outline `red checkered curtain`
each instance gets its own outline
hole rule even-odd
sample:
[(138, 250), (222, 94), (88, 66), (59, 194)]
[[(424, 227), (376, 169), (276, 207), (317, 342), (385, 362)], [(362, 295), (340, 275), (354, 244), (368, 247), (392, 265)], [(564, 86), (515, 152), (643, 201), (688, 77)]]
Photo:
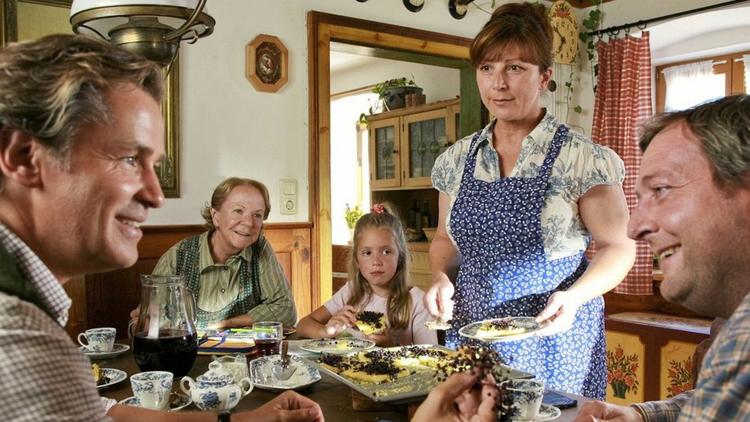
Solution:
[[(595, 99), (592, 136), (595, 141), (614, 150), (624, 161), (626, 172), (623, 188), (630, 209), (636, 206), (635, 184), (641, 159), (641, 154), (638, 144), (638, 131), (641, 124), (652, 115), (651, 94), (651, 69), (649, 33), (644, 31), (640, 38), (630, 36), (620, 39), (598, 42), (597, 47), (599, 69)], [(623, 282), (615, 290), (616, 294), (653, 295), (653, 255), (646, 242), (638, 242), (635, 264)]]

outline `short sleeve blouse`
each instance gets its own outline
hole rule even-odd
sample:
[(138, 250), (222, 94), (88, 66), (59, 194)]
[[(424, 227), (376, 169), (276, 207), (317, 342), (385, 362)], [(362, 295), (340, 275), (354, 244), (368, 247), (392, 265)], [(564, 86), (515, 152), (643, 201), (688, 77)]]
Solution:
[[(541, 221), (545, 253), (548, 259), (557, 259), (573, 255), (586, 249), (591, 236), (582, 222), (578, 209), (578, 200), (591, 188), (598, 185), (622, 185), (625, 175), (624, 163), (615, 152), (571, 130), (571, 140), (564, 144), (554, 164), (545, 196), (545, 202), (542, 210)], [(472, 149), (471, 144), (474, 135), (463, 138), (438, 157), (432, 170), (432, 183), (435, 188), (450, 197), (449, 209), (446, 217), (448, 233), (450, 234), (450, 213), (459, 191), (467, 157), (470, 153), (476, 155), (475, 179), (490, 182), (501, 179), (500, 162), (497, 153), (493, 146), (493, 129), (495, 120), (480, 131), (478, 143)], [(533, 177), (537, 175), (556, 131), (561, 124), (548, 113), (524, 140), (516, 165), (509, 177)]]
[[(394, 344), (402, 345), (421, 344), (437, 344), (437, 337), (435, 331), (429, 330), (425, 327), (425, 323), (430, 317), (429, 313), (423, 305), (423, 300), (424, 292), (418, 288), (412, 287), (409, 292), (411, 297), (411, 302), (410, 319), (408, 327), (402, 330), (394, 330), (390, 332), (391, 338)], [(329, 312), (332, 315), (342, 309), (346, 304), (351, 296), (352, 283), (350, 280), (336, 292), (330, 300), (323, 305)], [(375, 295), (372, 295), (363, 309), (369, 311), (379, 312), (387, 314), (387, 298)], [(354, 330), (350, 330), (352, 335), (360, 338), (364, 336), (358, 331)]]

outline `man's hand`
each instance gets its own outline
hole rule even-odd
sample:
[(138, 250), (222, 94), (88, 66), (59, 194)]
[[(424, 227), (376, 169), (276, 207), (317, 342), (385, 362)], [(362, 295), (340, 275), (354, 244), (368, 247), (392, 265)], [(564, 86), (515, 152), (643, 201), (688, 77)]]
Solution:
[(491, 375), (483, 380), (481, 389), (472, 389), (478, 377), (469, 372), (452, 374), (446, 381), (432, 390), (425, 401), (420, 405), (411, 421), (413, 422), (497, 422), (496, 404), (499, 396), (499, 392)]
[(640, 413), (635, 408), (611, 404), (599, 401), (585, 402), (581, 407), (578, 414), (573, 422), (597, 422), (601, 421), (614, 422), (645, 422)]
[(232, 421), (263, 422), (323, 422), (324, 418), (321, 410), (318, 404), (311, 400), (292, 391), (286, 391), (277, 397), (256, 409), (248, 412), (238, 412), (232, 415)]

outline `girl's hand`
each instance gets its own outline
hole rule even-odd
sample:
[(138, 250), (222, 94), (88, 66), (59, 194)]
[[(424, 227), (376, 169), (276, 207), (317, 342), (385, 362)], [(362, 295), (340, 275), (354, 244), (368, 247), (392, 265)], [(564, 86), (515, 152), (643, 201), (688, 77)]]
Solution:
[(550, 296), (546, 306), (536, 318), (537, 322), (543, 325), (548, 324), (543, 330), (538, 333), (541, 335), (551, 335), (567, 331), (572, 327), (576, 314), (577, 310), (580, 304), (573, 293), (566, 291), (557, 291)]
[(333, 337), (339, 334), (347, 328), (354, 326), (357, 316), (357, 309), (350, 305), (347, 305), (331, 317), (324, 327), (325, 337)]
[(444, 274), (440, 279), (434, 280), (431, 286), (423, 297), (423, 302), (427, 310), (434, 317), (439, 318), (446, 323), (452, 319), (452, 315), (454, 302), (452, 300), (454, 292), (454, 285)]
[(377, 346), (384, 347), (388, 347), (393, 345), (389, 331), (387, 327), (384, 331), (378, 334), (371, 334), (365, 337), (370, 340), (374, 342)]

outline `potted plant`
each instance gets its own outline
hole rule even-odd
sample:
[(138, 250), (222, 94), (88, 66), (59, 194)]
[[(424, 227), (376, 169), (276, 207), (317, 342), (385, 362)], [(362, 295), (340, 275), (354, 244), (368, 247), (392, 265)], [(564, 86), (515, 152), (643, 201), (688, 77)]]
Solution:
[(386, 110), (391, 110), (405, 107), (406, 94), (422, 94), (422, 89), (411, 79), (403, 77), (387, 80), (375, 85), (373, 92), (378, 94), (379, 98), (383, 103)]
[(347, 202), (345, 209), (344, 214), (345, 221), (350, 232), (350, 238), (353, 237), (354, 228), (357, 221), (364, 213), (357, 204), (352, 209)]

